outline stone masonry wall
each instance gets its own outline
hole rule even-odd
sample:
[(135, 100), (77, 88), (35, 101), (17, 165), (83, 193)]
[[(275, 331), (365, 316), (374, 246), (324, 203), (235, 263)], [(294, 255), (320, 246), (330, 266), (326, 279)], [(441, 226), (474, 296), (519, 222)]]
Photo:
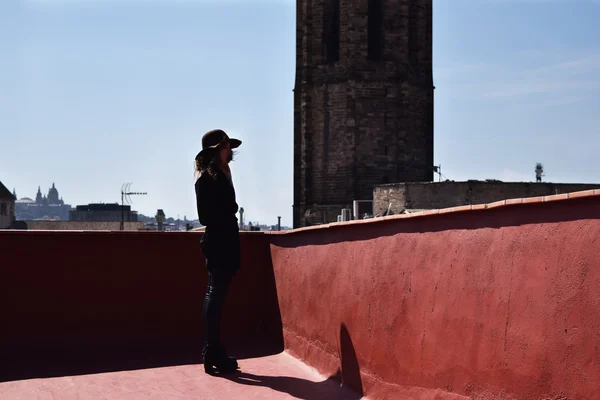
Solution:
[[(383, 42), (381, 55), (374, 59), (369, 50), (369, 14), (369, 5), (377, 2), (362, 0), (297, 0), (297, 60), (295, 90), (294, 157), (294, 227), (331, 222), (335, 222), (342, 208), (351, 208), (353, 200), (372, 200), (373, 186), (391, 182), (419, 182), (433, 180), (433, 88), (432, 65), (432, 0), (381, 0), (381, 35)], [(329, 14), (339, 5), (339, 53), (330, 52), (332, 26), (336, 26), (337, 20)], [(376, 30), (371, 25), (371, 35)]]
[(374, 216), (383, 216), (391, 202), (391, 214), (400, 214), (406, 209), (438, 209), (473, 204), (484, 204), (507, 199), (543, 196), (574, 192), (592, 189), (600, 189), (600, 184), (572, 184), (550, 183), (529, 183), (525, 182), (513, 183), (474, 181), (468, 182), (412, 183), (402, 183), (378, 186), (373, 189), (374, 211)]

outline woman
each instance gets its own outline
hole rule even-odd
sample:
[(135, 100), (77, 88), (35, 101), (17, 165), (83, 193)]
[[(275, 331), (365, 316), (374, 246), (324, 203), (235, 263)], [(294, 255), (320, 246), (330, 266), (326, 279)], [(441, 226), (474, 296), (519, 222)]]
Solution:
[(234, 372), (239, 366), (234, 358), (228, 357), (225, 349), (220, 340), (220, 327), (222, 308), (230, 283), (240, 264), (240, 248), (238, 222), (236, 215), (238, 209), (229, 164), (233, 159), (232, 149), (239, 147), (242, 141), (229, 138), (223, 130), (211, 130), (202, 137), (202, 150), (196, 157), (196, 171), (199, 175), (195, 185), (198, 215), (200, 223), (206, 227), (201, 242), (201, 248), (206, 260), (208, 272), (208, 285), (203, 308), (206, 338), (203, 354), (205, 372), (211, 373), (215, 370), (220, 373)]

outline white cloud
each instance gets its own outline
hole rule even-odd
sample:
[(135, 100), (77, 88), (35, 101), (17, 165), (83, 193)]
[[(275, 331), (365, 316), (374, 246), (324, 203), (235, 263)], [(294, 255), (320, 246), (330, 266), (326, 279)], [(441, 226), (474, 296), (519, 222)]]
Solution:
[[(460, 93), (465, 93), (470, 97), (489, 99), (497, 99), (519, 97), (534, 95), (559, 95), (569, 99), (568, 103), (574, 102), (587, 94), (597, 93), (600, 88), (600, 49), (591, 49), (583, 53), (571, 54), (556, 60), (555, 54), (545, 54), (535, 51), (536, 57), (527, 57), (531, 60), (522, 64), (531, 66), (533, 58), (537, 61), (536, 66), (527, 68), (522, 65), (512, 64), (495, 65), (475, 64), (469, 64), (440, 67), (435, 70), (435, 77), (439, 87), (450, 86), (460, 87)], [(546, 61), (546, 65), (539, 65), (539, 60), (553, 60)], [(449, 82), (440, 84), (438, 80)]]
[(532, 104), (532, 107), (540, 108), (563, 107), (567, 105), (583, 102), (586, 98), (583, 96), (562, 96), (557, 99), (551, 99), (545, 100)]
[(438, 67), (434, 65), (435, 71), (435, 77), (444, 79), (453, 76), (475, 72), (479, 72), (487, 70), (493, 66), (482, 64), (457, 64), (455, 65)]
[(484, 95), (485, 98), (493, 99), (497, 98), (536, 94), (541, 94), (562, 93), (576, 91), (595, 91), (600, 90), (600, 80), (570, 80), (561, 78), (553, 80), (548, 79), (528, 80), (522, 80), (488, 85), (488, 90)]
[(563, 75), (573, 75), (589, 73), (593, 73), (598, 74), (600, 71), (600, 51), (596, 50), (589, 54), (569, 60), (567, 60), (554, 64), (529, 71), (529, 73), (533, 75), (557, 73)]

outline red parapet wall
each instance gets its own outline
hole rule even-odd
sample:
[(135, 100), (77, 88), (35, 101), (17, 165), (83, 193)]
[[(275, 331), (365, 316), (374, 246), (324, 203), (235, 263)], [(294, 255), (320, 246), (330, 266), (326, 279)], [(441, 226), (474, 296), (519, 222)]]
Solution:
[[(242, 266), (226, 302), (223, 329), (226, 343), (246, 350), (245, 357), (270, 354), (282, 350), (282, 325), (287, 350), (327, 375), (338, 375), (347, 386), (374, 399), (454, 400), (459, 399), (597, 399), (600, 386), (600, 198), (589, 193), (503, 201), (495, 204), (426, 212), (419, 216), (397, 216), (270, 235), (242, 233)], [(198, 352), (203, 342), (202, 304), (207, 280), (197, 233), (0, 231), (0, 380), (87, 373), (120, 368), (141, 368), (201, 361)], [(64, 368), (67, 361), (78, 356), (93, 365)], [(123, 352), (139, 361), (115, 365), (115, 358)], [(45, 363), (48, 371), (35, 371), (35, 365)], [(106, 352), (107, 365), (98, 363)]]
[(374, 399), (600, 399), (600, 196), (589, 194), (507, 201), (491, 205), (430, 212), (418, 217), (395, 217), (367, 223), (339, 224), (272, 235), (271, 250), (287, 351), (328, 375), (339, 374), (346, 385)]
[[(98, 232), (0, 231), (0, 359), (22, 359), (22, 352), (35, 352), (55, 348), (77, 353), (98, 347), (102, 350), (140, 348), (143, 357), (151, 357), (149, 348), (181, 344), (183, 353), (199, 352), (203, 344), (204, 331), (202, 313), (207, 274), (199, 244), (202, 234), (192, 233)], [(241, 338), (256, 347), (266, 344), (273, 352), (282, 351), (281, 325), (267, 235), (242, 234), (243, 261), (225, 304), (223, 334), (227, 343), (239, 348)], [(262, 354), (260, 349), (250, 349), (247, 354)], [(69, 354), (58, 352), (62, 358)], [(10, 365), (3, 363), (3, 367), (10, 369)]]

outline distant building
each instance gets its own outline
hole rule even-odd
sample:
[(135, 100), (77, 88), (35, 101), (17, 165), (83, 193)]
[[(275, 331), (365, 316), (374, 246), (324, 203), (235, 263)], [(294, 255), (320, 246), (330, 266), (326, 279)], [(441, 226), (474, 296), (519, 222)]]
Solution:
[(95, 204), (81, 205), (77, 206), (75, 210), (70, 211), (69, 216), (69, 221), (81, 221), (90, 222), (94, 221), (99, 222), (104, 222), (121, 221), (122, 218), (125, 222), (138, 222), (138, 216), (136, 211), (132, 211), (130, 206), (122, 206), (117, 203), (111, 203), (107, 204), (101, 203), (99, 204)]
[(57, 189), (53, 183), (47, 195), (43, 196), (39, 185), (35, 200), (28, 197), (23, 197), (15, 202), (15, 214), (17, 220), (69, 220), (69, 212), (72, 208), (71, 205), (65, 204)]
[(157, 224), (157, 230), (159, 231), (163, 231), (164, 229), (164, 223), (166, 216), (163, 209), (158, 209), (157, 212), (156, 216), (155, 216)]
[(495, 180), (485, 181), (472, 180), (464, 182), (456, 182), (450, 181), (446, 182), (400, 183), (376, 186), (373, 192), (373, 211), (375, 216), (400, 214), (423, 210), (438, 209), (467, 205), (485, 204), (508, 199), (555, 195), (593, 189), (600, 189), (600, 184), (535, 183), (531, 182), (503, 182)]
[[(84, 231), (120, 231), (120, 221), (52, 221), (38, 220), (36, 221), (21, 221), (25, 226), (21, 229), (34, 230)], [(124, 227), (124, 231), (140, 231), (144, 230), (144, 222), (125, 222)]]
[(0, 181), (0, 229), (7, 229), (11, 227), (15, 219), (15, 197)]

